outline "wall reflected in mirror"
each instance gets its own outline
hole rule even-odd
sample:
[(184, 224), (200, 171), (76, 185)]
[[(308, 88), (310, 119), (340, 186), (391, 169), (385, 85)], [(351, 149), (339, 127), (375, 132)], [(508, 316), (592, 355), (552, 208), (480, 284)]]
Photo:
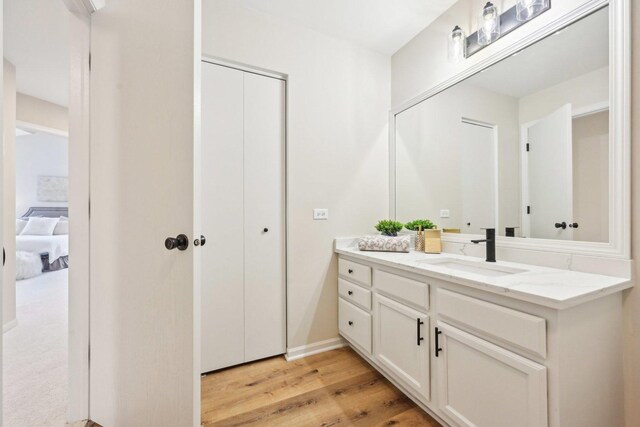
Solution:
[(508, 58), (396, 115), (395, 154), (395, 198), (396, 218), (403, 222), (417, 218), (429, 218), (441, 228), (460, 233), (481, 234), (483, 228), (491, 227), (504, 237), (507, 227), (515, 227), (517, 237), (609, 242), (609, 39), (608, 6)]

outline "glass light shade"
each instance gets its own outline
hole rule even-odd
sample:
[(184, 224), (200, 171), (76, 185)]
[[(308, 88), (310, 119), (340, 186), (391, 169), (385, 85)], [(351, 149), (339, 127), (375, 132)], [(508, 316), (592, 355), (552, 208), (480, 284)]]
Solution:
[(516, 19), (521, 22), (526, 21), (536, 16), (541, 12), (548, 7), (549, 0), (518, 0), (516, 6)]
[(481, 45), (487, 45), (493, 42), (499, 38), (501, 33), (500, 22), (500, 16), (497, 7), (490, 2), (488, 2), (481, 11), (479, 18), (477, 36), (478, 34), (478, 43)]
[(458, 62), (466, 58), (466, 36), (463, 30), (458, 26), (456, 26), (451, 33), (449, 39), (448, 48), (449, 60), (452, 62)]

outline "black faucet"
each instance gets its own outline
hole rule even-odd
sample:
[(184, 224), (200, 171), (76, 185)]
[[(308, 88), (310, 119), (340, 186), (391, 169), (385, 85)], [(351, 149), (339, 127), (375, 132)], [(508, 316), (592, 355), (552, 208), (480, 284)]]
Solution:
[(482, 240), (471, 240), (472, 243), (477, 244), (482, 242), (486, 242), (486, 262), (496, 262), (495, 251), (495, 228), (486, 228), (486, 238)]

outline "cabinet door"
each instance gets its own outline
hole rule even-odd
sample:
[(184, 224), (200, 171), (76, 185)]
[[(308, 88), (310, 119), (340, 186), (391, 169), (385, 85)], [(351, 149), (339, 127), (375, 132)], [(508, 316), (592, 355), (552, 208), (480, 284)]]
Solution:
[(374, 302), (374, 353), (377, 362), (411, 390), (415, 392), (416, 397), (426, 401), (430, 400), (429, 340), (429, 325), (428, 316), (390, 299), (379, 295), (375, 295)]
[(439, 391), (438, 400), (440, 409), (459, 426), (493, 427), (538, 427), (547, 426), (547, 388), (545, 367), (442, 322), (438, 322), (436, 335), (440, 350), (437, 361)]
[(244, 265), (243, 220), (240, 216), (244, 210), (243, 183), (243, 73), (237, 70), (202, 62), (202, 100), (201, 197), (202, 232), (210, 242), (197, 250), (202, 259), (201, 318), (202, 337), (201, 344), (201, 371), (206, 372), (245, 362), (244, 335)]

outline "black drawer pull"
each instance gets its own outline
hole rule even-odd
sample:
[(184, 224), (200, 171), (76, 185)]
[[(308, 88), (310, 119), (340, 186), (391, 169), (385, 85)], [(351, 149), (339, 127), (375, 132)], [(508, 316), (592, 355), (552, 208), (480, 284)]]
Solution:
[(353, 291), (348, 291), (348, 295), (353, 295)]
[(348, 269), (348, 273), (351, 274), (353, 273), (353, 269)]
[(417, 318), (417, 345), (419, 346), (421, 345), (421, 341), (425, 340), (423, 339), (425, 338), (421, 337), (421, 325), (425, 324), (424, 323), (420, 318)]
[(442, 331), (438, 330), (440, 329), (436, 327), (435, 330), (435, 357), (439, 357), (439, 352), (443, 351), (441, 347), (440, 349), (439, 342), (439, 335), (442, 334)]
[(353, 326), (353, 321), (348, 321), (348, 324), (351, 326)]

